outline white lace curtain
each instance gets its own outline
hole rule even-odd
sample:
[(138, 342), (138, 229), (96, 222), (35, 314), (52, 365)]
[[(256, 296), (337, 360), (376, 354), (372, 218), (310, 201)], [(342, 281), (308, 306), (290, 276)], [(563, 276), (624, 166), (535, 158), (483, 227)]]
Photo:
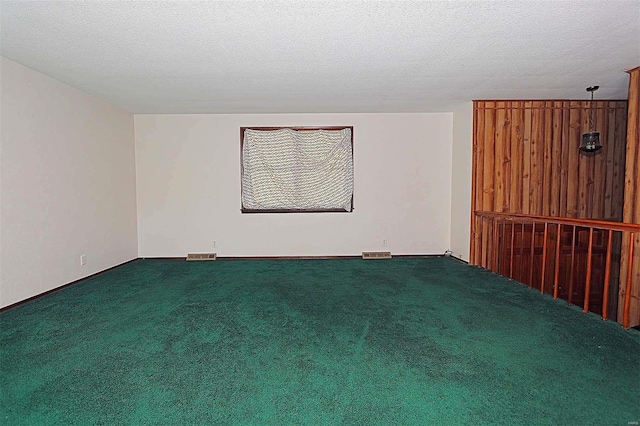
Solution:
[(242, 150), (242, 198), (243, 210), (352, 210), (353, 178), (352, 133), (350, 128), (339, 130), (297, 130), (285, 128), (277, 130), (263, 130), (245, 129)]

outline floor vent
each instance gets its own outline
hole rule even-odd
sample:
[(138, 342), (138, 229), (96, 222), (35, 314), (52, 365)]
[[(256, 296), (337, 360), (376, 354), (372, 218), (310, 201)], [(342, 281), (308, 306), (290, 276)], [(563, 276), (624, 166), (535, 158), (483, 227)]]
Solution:
[(362, 258), (365, 259), (390, 259), (391, 257), (391, 253), (389, 252), (362, 252)]
[(186, 260), (189, 261), (212, 260), (216, 260), (217, 254), (215, 253), (189, 253), (187, 256)]

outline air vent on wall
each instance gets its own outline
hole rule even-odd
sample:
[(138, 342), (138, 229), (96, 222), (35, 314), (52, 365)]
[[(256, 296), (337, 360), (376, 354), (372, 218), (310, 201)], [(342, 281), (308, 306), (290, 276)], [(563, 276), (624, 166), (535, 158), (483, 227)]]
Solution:
[(391, 253), (389, 252), (362, 252), (362, 258), (365, 259), (390, 259), (391, 257)]
[(216, 260), (217, 254), (215, 253), (189, 253), (187, 256), (186, 260), (189, 261), (210, 260)]

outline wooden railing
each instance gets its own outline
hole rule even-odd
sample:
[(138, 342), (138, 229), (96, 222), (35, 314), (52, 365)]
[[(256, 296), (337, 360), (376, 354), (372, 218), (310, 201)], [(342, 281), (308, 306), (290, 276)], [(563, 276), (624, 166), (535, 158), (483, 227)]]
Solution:
[[(640, 234), (640, 225), (608, 221), (475, 211), (471, 251), (471, 263), (526, 284), (530, 287), (566, 300), (570, 304), (581, 305), (584, 311), (597, 313), (604, 319), (616, 320), (618, 308), (622, 309), (622, 325), (628, 329), (630, 322), (630, 309), (632, 290), (640, 286), (638, 278), (640, 269), (639, 262), (634, 262), (634, 241)], [(623, 242), (628, 246), (628, 256), (621, 269), (620, 248)], [(623, 294), (622, 307), (618, 307), (618, 293)]]

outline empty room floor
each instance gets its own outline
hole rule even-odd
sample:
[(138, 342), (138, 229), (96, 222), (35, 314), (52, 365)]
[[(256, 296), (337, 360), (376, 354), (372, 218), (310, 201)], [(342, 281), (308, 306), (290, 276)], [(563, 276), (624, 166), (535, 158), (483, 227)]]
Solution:
[(67, 288), (0, 313), (0, 423), (5, 424), (367, 424), (625, 424), (640, 421), (640, 333), (610, 322), (486, 271), (448, 258), (396, 258), (389, 260), (334, 259), (320, 260), (221, 260), (201, 263), (170, 260), (137, 260)]

